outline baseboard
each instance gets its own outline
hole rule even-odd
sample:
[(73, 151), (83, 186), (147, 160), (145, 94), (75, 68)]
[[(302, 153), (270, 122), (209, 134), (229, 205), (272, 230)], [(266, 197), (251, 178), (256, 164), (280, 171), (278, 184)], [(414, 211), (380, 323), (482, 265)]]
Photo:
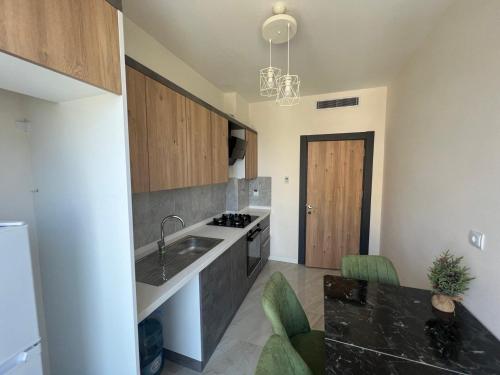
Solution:
[(200, 372), (203, 370), (203, 366), (202, 362), (186, 356), (164, 348), (163, 350), (164, 358), (168, 360), (178, 364), (185, 367), (189, 368), (198, 372)]
[(297, 258), (283, 257), (275, 256), (271, 255), (268, 260), (277, 261), (290, 263), (297, 264), (298, 262)]

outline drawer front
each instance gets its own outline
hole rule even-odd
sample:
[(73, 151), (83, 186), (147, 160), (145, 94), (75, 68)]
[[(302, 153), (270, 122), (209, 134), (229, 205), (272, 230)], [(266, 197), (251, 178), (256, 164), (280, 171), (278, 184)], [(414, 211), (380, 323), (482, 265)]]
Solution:
[(269, 239), (270, 237), (270, 226), (267, 226), (266, 228), (262, 230), (261, 235), (261, 241), (262, 243)]
[(267, 240), (263, 242), (261, 249), (262, 257), (266, 262), (270, 255), (270, 238), (267, 239)]
[(260, 227), (264, 229), (270, 226), (270, 216), (268, 216), (265, 218), (259, 223)]

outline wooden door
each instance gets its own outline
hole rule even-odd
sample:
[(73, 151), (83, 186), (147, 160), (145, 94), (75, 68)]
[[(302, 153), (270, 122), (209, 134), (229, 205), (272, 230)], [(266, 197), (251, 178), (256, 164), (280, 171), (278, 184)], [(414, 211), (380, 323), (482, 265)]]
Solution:
[(147, 116), (148, 146), (150, 185), (150, 191), (155, 191), (179, 188), (187, 186), (187, 147), (186, 102), (186, 98), (156, 81), (146, 77), (146, 94)]
[(149, 164), (148, 139), (146, 117), (146, 77), (138, 71), (127, 66), (126, 69), (127, 93), (128, 121), (131, 179), (132, 193), (149, 192)]
[(1, 0), (0, 5), (0, 50), (7, 53), (118, 94), (121, 94), (118, 18), (117, 10), (104, 0)]
[(187, 142), (188, 181), (189, 186), (207, 185), (212, 183), (212, 150), (211, 141), (212, 137), (210, 111), (202, 106), (189, 99), (186, 99), (186, 108), (188, 125)]
[(212, 183), (214, 184), (227, 182), (228, 178), (228, 161), (229, 157), (228, 152), (228, 120), (217, 114), (212, 112), (211, 115), (211, 127), (212, 135), (211, 139), (212, 159)]
[(245, 135), (247, 144), (246, 148), (245, 161), (245, 179), (255, 179), (258, 175), (258, 169), (257, 138), (257, 133), (246, 129)]
[(365, 149), (363, 140), (342, 140), (340, 141), (320, 141), (308, 143), (307, 182), (307, 203), (311, 208), (307, 209), (306, 222), (306, 266), (323, 268), (340, 269), (342, 256), (360, 254), (361, 214), (363, 190), (363, 174)]

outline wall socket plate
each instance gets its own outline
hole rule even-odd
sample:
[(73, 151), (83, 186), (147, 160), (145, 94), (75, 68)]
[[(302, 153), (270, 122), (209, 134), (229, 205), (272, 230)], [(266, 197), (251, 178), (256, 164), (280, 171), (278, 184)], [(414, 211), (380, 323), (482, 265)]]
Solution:
[(484, 250), (485, 235), (481, 232), (472, 230), (469, 233), (469, 241), (471, 245), (481, 250)]

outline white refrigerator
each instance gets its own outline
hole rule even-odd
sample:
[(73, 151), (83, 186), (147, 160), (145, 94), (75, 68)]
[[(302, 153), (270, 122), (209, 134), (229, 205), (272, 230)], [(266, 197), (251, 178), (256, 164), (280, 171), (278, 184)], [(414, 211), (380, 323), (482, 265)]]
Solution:
[(27, 225), (21, 222), (0, 222), (0, 375), (39, 375), (43, 374), (41, 358), (40, 340), (35, 298), (30, 250)]

